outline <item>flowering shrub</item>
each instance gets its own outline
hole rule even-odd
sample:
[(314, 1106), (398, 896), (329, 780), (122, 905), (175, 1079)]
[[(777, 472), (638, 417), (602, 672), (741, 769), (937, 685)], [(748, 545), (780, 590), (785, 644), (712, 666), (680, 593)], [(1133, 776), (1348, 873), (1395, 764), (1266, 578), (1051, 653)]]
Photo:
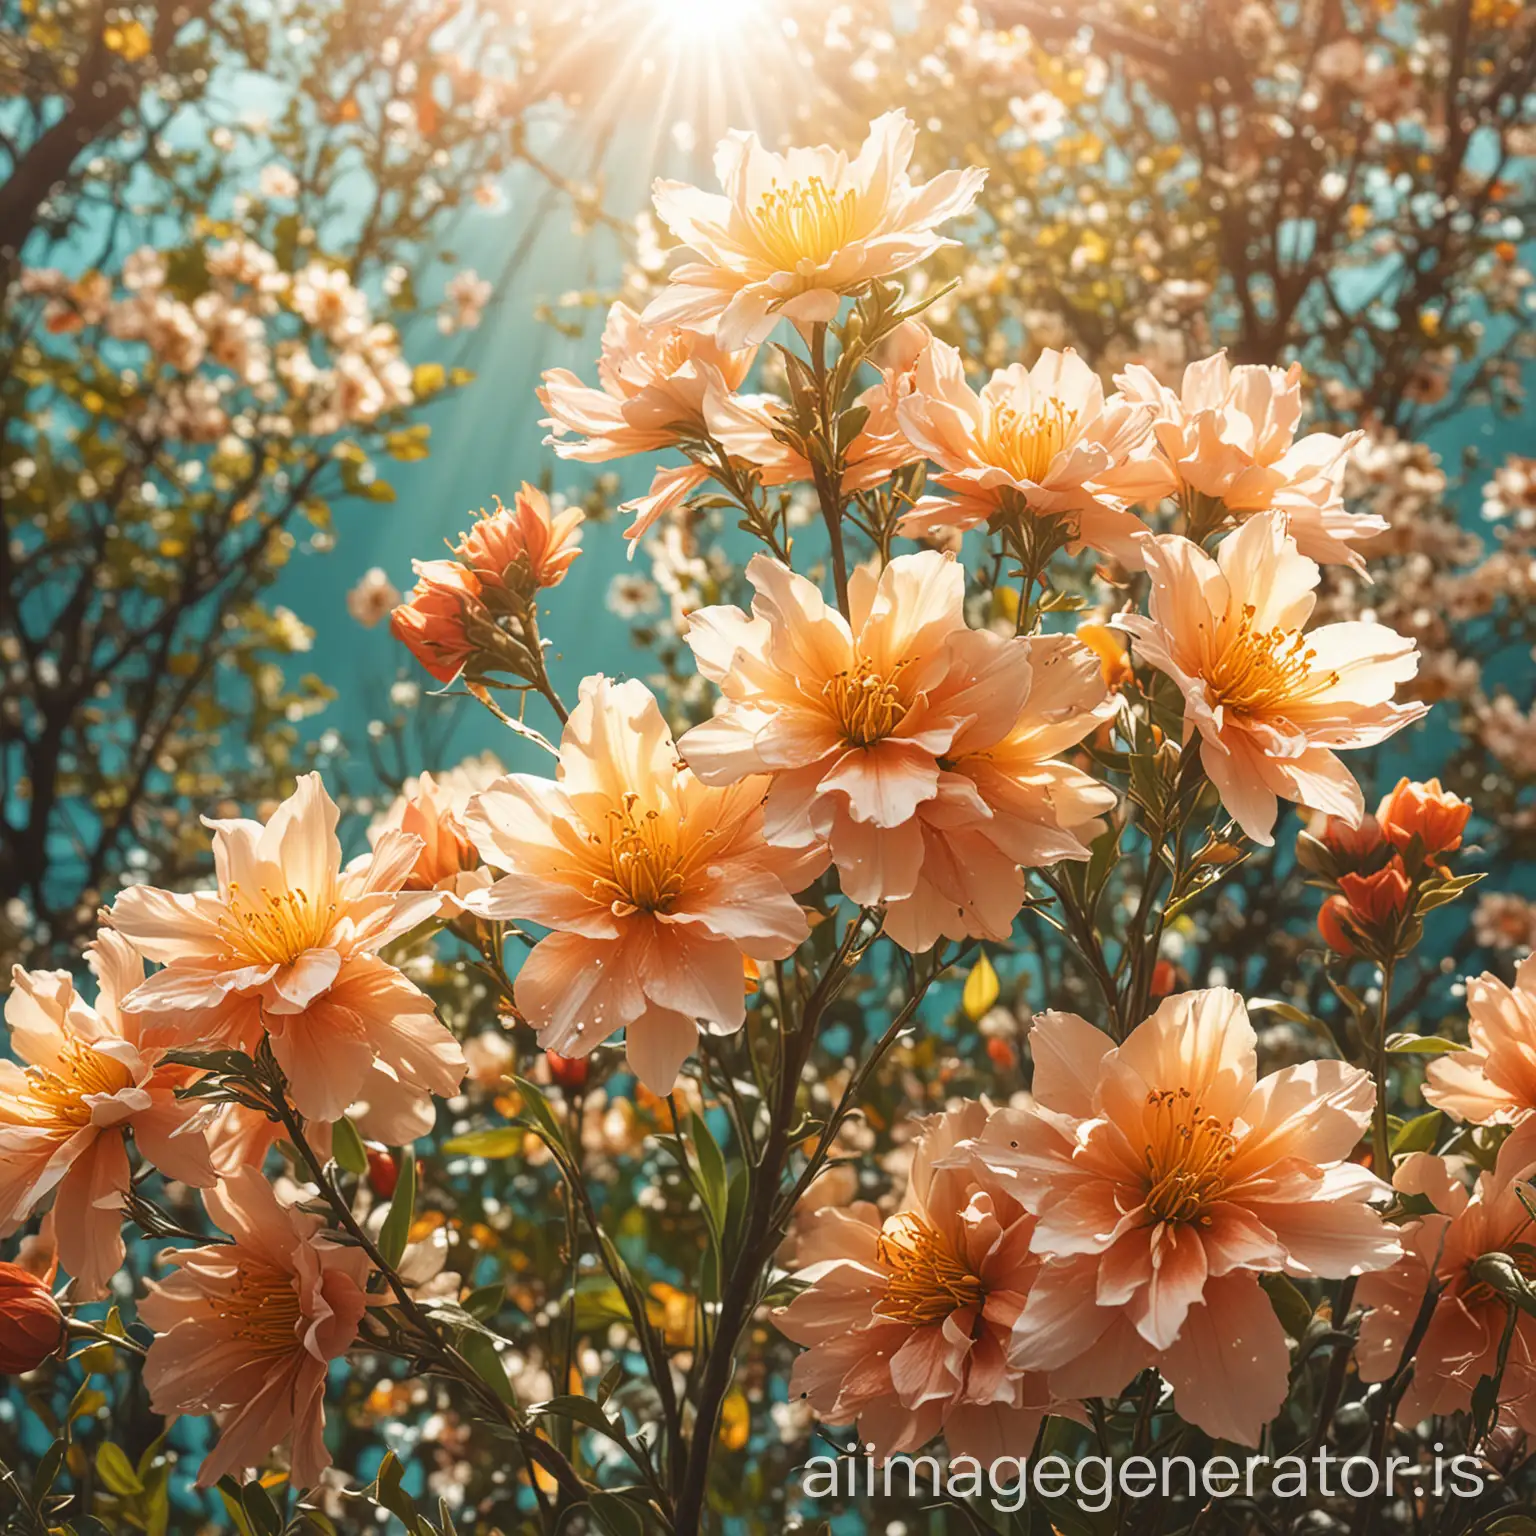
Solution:
[[(1475, 884), (1480, 808), (1434, 780), (1401, 779), (1371, 815), (1352, 762), (1430, 713), (1418, 625), (1348, 607), (1392, 519), (1348, 503), (1356, 433), (1306, 432), (1302, 370), (1192, 356), (1174, 386), (1143, 364), (1104, 373), (1067, 345), (1000, 366), (933, 331), (945, 294), (922, 275), (984, 192), (981, 167), (912, 177), (916, 129), (889, 112), (853, 155), (728, 137), (716, 157), (723, 193), (660, 182), (656, 212), (691, 254), (645, 303), (609, 310), (596, 389), (551, 369), (539, 393), (556, 455), (592, 462), (669, 452), (624, 536), (683, 540), (711, 514), (729, 514), (747, 553), (673, 589), (677, 663), (657, 684), (596, 673), (566, 702), (546, 662), (567, 571), (602, 536), (531, 484), (477, 520), (392, 608), (390, 629), (439, 686), (474, 698), (546, 761), (543, 772), (418, 771), (346, 861), (336, 803), (314, 773), (260, 819), (206, 817), (213, 879), (190, 891), (130, 883), (101, 911), (90, 1005), (68, 973), (16, 968), (0, 1122), (6, 1219), (32, 1264), (1, 1298), (0, 1349), (54, 1391), (76, 1367), (178, 1426), (129, 1448), (72, 1391), (17, 1507), (37, 1530), (85, 1516), (156, 1530), (212, 1488), (240, 1530), (331, 1529), (391, 1515), (416, 1534), (465, 1528), (674, 1533), (879, 1516), (876, 1475), (905, 1519), (927, 1507), (979, 1529), (1086, 1530), (1109, 1508), (1046, 1489), (1027, 1465), (1109, 1458), (1246, 1469), (1243, 1497), (1115, 1494), (1115, 1530), (1187, 1528), (1524, 1530), (1536, 1209), (1531, 970), (1476, 980), (1449, 1031), (1414, 1030), (1434, 916)], [(1194, 913), (1217, 913), (1255, 868), (1305, 885), (1318, 935), (1278, 997), (1257, 989), (1260, 969), (1195, 977)], [(273, 301), (343, 348), (328, 377), (291, 385), (299, 409), (368, 411), (393, 359), (350, 346), (364, 322), (344, 274), (303, 267)], [(1281, 1466), (1362, 1451), (1370, 1488), (1286, 1485)], [(116, 1285), (125, 1221), (163, 1247), (164, 1275)], [(188, 340), (153, 289), (127, 330), (167, 357)], [(248, 325), (220, 309), (227, 354), (282, 372)], [(44, 1364), (58, 1345), (34, 1270), (58, 1282), (58, 1333), (80, 1344), (70, 1367)], [(96, 298), (53, 279), (36, 290), (62, 325)], [(353, 597), (371, 621), (397, 596), (378, 572)], [(477, 279), (456, 286), (449, 330), (487, 300)], [(1453, 1446), (1458, 1498), (1440, 1496), (1445, 1448)], [(746, 391), (756, 365), (783, 393)]]

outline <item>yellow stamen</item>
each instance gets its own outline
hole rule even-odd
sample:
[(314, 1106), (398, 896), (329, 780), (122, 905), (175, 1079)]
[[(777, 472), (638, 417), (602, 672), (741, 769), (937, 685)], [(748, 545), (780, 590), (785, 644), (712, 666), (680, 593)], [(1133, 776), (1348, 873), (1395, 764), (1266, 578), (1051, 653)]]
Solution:
[(598, 876), (594, 882), (599, 891), (606, 891), (626, 905), (648, 912), (666, 912), (681, 893), (685, 882), (685, 861), (666, 821), (654, 810), (637, 811), (638, 796), (627, 794), (622, 809), (610, 809), (608, 842), (609, 876)]
[(874, 1310), (881, 1316), (917, 1327), (938, 1324), (957, 1310), (982, 1306), (986, 1296), (982, 1283), (949, 1248), (942, 1236), (914, 1213), (906, 1212), (892, 1218), (877, 1240), (877, 1260), (889, 1270), (886, 1291)]
[(1076, 432), (1079, 412), (1068, 410), (1061, 400), (1052, 397), (1036, 413), (1025, 416), (1010, 401), (997, 402), (989, 411), (978, 446), (981, 457), (988, 463), (1005, 470), (1016, 480), (1039, 484), (1044, 480), (1056, 455), (1066, 447)]
[(289, 965), (307, 950), (320, 946), (329, 930), (335, 913), (334, 903), (319, 904), (300, 888), (274, 893), (263, 887), (253, 900), (247, 900), (232, 881), (229, 902), (218, 927), (232, 954), (268, 964)]
[(1264, 632), (1255, 628), (1255, 606), (1245, 605), (1236, 633), (1225, 643), (1205, 674), (1211, 702), (1237, 714), (1256, 715), (1280, 710), (1314, 697), (1339, 681), (1337, 672), (1313, 672), (1316, 655), (1301, 632), (1274, 627)]
[(1147, 1190), (1144, 1203), (1154, 1221), (1209, 1224), (1207, 1207), (1219, 1197), (1226, 1181), (1226, 1169), (1237, 1148), (1231, 1125), (1205, 1113), (1186, 1088), (1148, 1093), (1147, 1140), (1145, 1148)]
[(278, 1355), (293, 1352), (300, 1348), (301, 1309), (295, 1276), (252, 1258), (243, 1255), (239, 1273), (232, 1282), (232, 1288), (215, 1298), (218, 1316), (254, 1353)]
[(65, 1043), (53, 1068), (30, 1067), (26, 1070), (27, 1088), (7, 1106), (7, 1119), (25, 1124), (70, 1132), (90, 1124), (92, 1112), (85, 1100), (88, 1095), (116, 1093), (132, 1084), (130, 1072), (120, 1063), (75, 1039)]
[(785, 187), (775, 181), (764, 194), (749, 218), (765, 254), (784, 271), (795, 271), (804, 263), (819, 266), (850, 240), (855, 226), (858, 198), (853, 189), (838, 193), (829, 188), (820, 176), (814, 175)]
[(901, 693), (897, 679), (906, 662), (898, 662), (889, 681), (874, 671), (870, 661), (861, 659), (852, 670), (839, 673), (823, 686), (823, 696), (828, 700), (844, 738), (851, 746), (868, 747), (890, 735), (906, 714), (908, 706)]

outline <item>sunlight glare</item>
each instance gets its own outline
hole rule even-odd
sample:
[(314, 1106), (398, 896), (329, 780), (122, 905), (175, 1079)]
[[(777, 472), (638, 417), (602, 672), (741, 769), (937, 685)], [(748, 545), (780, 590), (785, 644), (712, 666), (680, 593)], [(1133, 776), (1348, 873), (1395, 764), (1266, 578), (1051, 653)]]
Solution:
[(716, 39), (752, 20), (763, 10), (763, 0), (649, 0), (659, 21), (669, 29), (677, 29), (676, 41), (683, 43), (706, 38)]

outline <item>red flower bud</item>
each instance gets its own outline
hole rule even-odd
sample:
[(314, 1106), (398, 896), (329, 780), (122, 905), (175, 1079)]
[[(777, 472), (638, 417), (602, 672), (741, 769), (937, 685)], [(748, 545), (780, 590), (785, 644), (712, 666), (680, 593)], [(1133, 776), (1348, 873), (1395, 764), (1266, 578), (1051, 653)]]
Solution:
[(547, 1049), (545, 1056), (553, 1080), (566, 1090), (578, 1090), (586, 1084), (589, 1073), (589, 1060), (585, 1057), (567, 1057)]
[(1365, 862), (1383, 843), (1382, 831), (1376, 818), (1366, 814), (1358, 827), (1352, 827), (1340, 817), (1330, 816), (1324, 818), (1319, 838), (1341, 863), (1352, 866)]
[(1412, 886), (1400, 857), (1394, 854), (1389, 863), (1372, 875), (1349, 873), (1339, 879), (1339, 888), (1355, 916), (1357, 926), (1362, 928), (1382, 926), (1401, 914), (1408, 904)]
[(1324, 901), (1318, 915), (1317, 925), (1320, 933), (1328, 947), (1339, 954), (1347, 957), (1356, 954), (1355, 945), (1343, 920), (1354, 916), (1349, 903), (1342, 895), (1331, 895)]
[(0, 1261), (0, 1374), (9, 1376), (32, 1370), (58, 1351), (65, 1338), (66, 1328), (64, 1317), (45, 1282), (17, 1264)]
[(1421, 783), (1403, 778), (1381, 803), (1377, 815), (1386, 838), (1399, 850), (1405, 849), (1417, 834), (1426, 855), (1431, 857), (1459, 848), (1472, 807), (1454, 794), (1443, 790), (1437, 777)]
[(396, 1158), (385, 1146), (369, 1142), (366, 1148), (369, 1183), (375, 1194), (384, 1200), (392, 1197), (398, 1184), (399, 1168)]

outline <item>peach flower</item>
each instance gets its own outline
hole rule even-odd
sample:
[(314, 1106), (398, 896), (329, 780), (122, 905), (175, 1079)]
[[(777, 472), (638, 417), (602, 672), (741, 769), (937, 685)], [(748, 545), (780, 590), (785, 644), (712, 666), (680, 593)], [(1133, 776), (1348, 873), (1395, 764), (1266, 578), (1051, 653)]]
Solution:
[[(1523, 1273), (1536, 1278), (1536, 1226), (1520, 1197), (1520, 1182), (1533, 1170), (1518, 1155), (1512, 1158), (1505, 1143), (1493, 1172), (1480, 1173), (1471, 1194), (1444, 1159), (1421, 1151), (1399, 1163), (1393, 1183), (1403, 1194), (1425, 1197), (1434, 1209), (1401, 1228), (1404, 1257), (1388, 1271), (1367, 1276), (1356, 1290), (1356, 1301), (1367, 1309), (1354, 1352), (1362, 1382), (1389, 1380), (1397, 1371), (1431, 1285), (1438, 1285), (1432, 1317), (1413, 1353), (1414, 1372), (1397, 1409), (1396, 1420), (1404, 1426), (1469, 1410), (1480, 1379), (1494, 1376), (1510, 1304), (1470, 1270), (1477, 1260), (1490, 1253), (1510, 1254)], [(1527, 1433), (1536, 1433), (1536, 1320), (1518, 1310), (1499, 1392), (1500, 1412)]]
[[(1209, 529), (1273, 509), (1289, 514), (1292, 533), (1302, 553), (1322, 564), (1346, 564), (1363, 573), (1366, 563), (1354, 545), (1386, 531), (1386, 520), (1372, 514), (1351, 514), (1344, 509), (1342, 486), (1349, 455), (1364, 433), (1295, 435), (1302, 414), (1301, 369), (1228, 364), (1224, 351), (1187, 366), (1177, 395), (1143, 365), (1131, 365), (1114, 380), (1127, 398), (1155, 408), (1154, 434), (1159, 451), (1151, 461), (1162, 479), (1149, 488), (1148, 500), (1178, 497), (1192, 525)], [(1214, 520), (1210, 507), (1198, 503), (1219, 503)]]
[(1475, 1124), (1518, 1126), (1506, 1145), (1514, 1144), (1513, 1156), (1536, 1162), (1536, 995), (1536, 956), (1528, 956), (1518, 967), (1513, 989), (1488, 971), (1467, 982), (1470, 1048), (1436, 1057), (1428, 1066), (1424, 1098), (1428, 1103), (1459, 1120)]
[(465, 819), (471, 798), (501, 777), (504, 771), (493, 754), (486, 752), (436, 776), (426, 772), (405, 781), (398, 796), (368, 824), (368, 842), (375, 847), (388, 832), (401, 831), (419, 838), (423, 846), (402, 888), (411, 891), (437, 891), (443, 894), (445, 911), (456, 909), (462, 897), (489, 884), (491, 878), (466, 830)]
[(122, 1000), (143, 980), (143, 963), (124, 937), (107, 929), (84, 953), (99, 985), (95, 1006), (85, 1003), (68, 972), (14, 970), (5, 1012), (11, 1048), (27, 1067), (0, 1061), (0, 1231), (13, 1232), (38, 1204), (52, 1194), (59, 1260), (74, 1278), (77, 1300), (100, 1299), (126, 1256), (120, 1226), (132, 1175), (126, 1140), (130, 1133), (141, 1157), (169, 1178), (193, 1185), (210, 1185), (215, 1178), (202, 1125), (209, 1115), (194, 1101), (178, 1101), (173, 1091), (197, 1078), (194, 1069), (162, 1062), (163, 1052), (143, 1041), (140, 1017), (122, 1010)]
[(1042, 635), (1025, 640), (1020, 648), (1029, 668), (1029, 685), (1018, 718), (999, 738), (984, 722), (961, 729), (942, 761), (938, 795), (918, 807), (914, 816), (923, 840), (923, 863), (911, 896), (888, 902), (883, 933), (912, 953), (928, 950), (940, 937), (1006, 940), (1026, 894), (1022, 869), (1090, 858), (1090, 845), (1105, 830), (1101, 818), (1116, 804), (1116, 793), (1084, 771), (1055, 757), (1080, 742), (1115, 712), (1115, 702), (1104, 686), (1099, 660), (1090, 649), (1065, 635)]
[(322, 1234), (322, 1218), (284, 1204), (255, 1169), (242, 1170), (204, 1196), (210, 1218), (234, 1240), (167, 1254), (176, 1272), (163, 1283), (148, 1282), (138, 1314), (155, 1335), (142, 1369), (154, 1413), (218, 1415), (221, 1437), (202, 1462), (197, 1486), (211, 1487), (223, 1476), (259, 1466), (279, 1443), (291, 1439), (291, 1483), (298, 1489), (314, 1487), (331, 1461), (323, 1439), (325, 1386), (329, 1363), (347, 1353), (368, 1305), (366, 1287), (372, 1264), (359, 1248), (331, 1243)]
[(855, 160), (826, 146), (771, 153), (750, 132), (732, 132), (717, 145), (714, 164), (725, 195), (709, 194), (686, 184), (658, 179), (652, 196), (660, 220), (702, 260), (677, 267), (667, 288), (650, 303), (643, 316), (644, 322), (714, 330), (721, 346), (734, 349), (764, 340), (780, 317), (802, 324), (833, 320), (843, 296), (917, 264), (951, 242), (933, 232), (939, 224), (969, 211), (986, 177), (983, 169), (949, 170), (915, 187), (908, 174), (917, 132), (901, 110), (877, 118)]
[(389, 620), (391, 632), (436, 680), (446, 685), (455, 681), (478, 650), (468, 633), (470, 624), (477, 619), (491, 622), (483, 601), (481, 583), (474, 573), (457, 560), (412, 561), (418, 581), (402, 605), (394, 609)]
[(1213, 1435), (1253, 1445), (1286, 1396), (1289, 1359), (1285, 1336), (1256, 1277), (1265, 1272), (1334, 1279), (1388, 1266), (1400, 1255), (1396, 1240), (1367, 1202), (1390, 1194), (1383, 1182), (1349, 1159), (1373, 1113), (1374, 1091), (1369, 1075), (1335, 1060), (1309, 1061), (1257, 1078), (1254, 1030), (1238, 994), (1220, 987), (1170, 996), (1120, 1045), (1077, 1015), (1050, 1013), (1038, 1017), (1031, 1032), (1034, 1108), (1000, 1112), (989, 1125), (979, 1152), (1037, 1217), (1033, 1250), (1052, 1259), (1038, 1277), (1012, 1336), (1015, 1365), (1050, 1372), (1053, 1390), (1063, 1398), (1117, 1394), (1141, 1368), (1154, 1364), (1171, 1384), (1180, 1416)]
[[(603, 333), (598, 370), (601, 388), (586, 387), (569, 369), (547, 369), (537, 395), (550, 416), (542, 423), (552, 431), (545, 440), (560, 457), (593, 463), (671, 448), (709, 436), (708, 421), (744, 379), (756, 354), (754, 346), (725, 351), (711, 336), (669, 325), (651, 325), (620, 301), (611, 307)], [(636, 516), (625, 535), (634, 551), (635, 542), (655, 521), (708, 478), (708, 469), (691, 463), (657, 470), (648, 494), (621, 506)]]
[(482, 592), (506, 589), (525, 597), (534, 591), (558, 586), (580, 553), (580, 528), (586, 516), (580, 507), (569, 507), (554, 515), (543, 491), (524, 482), (509, 509), (497, 499), (496, 512), (481, 517), (461, 539), (454, 552), (475, 575)]
[(825, 1207), (798, 1224), (794, 1276), (808, 1287), (774, 1318), (783, 1334), (808, 1348), (796, 1361), (788, 1388), (830, 1423), (858, 1422), (859, 1439), (873, 1443), (880, 1457), (914, 1451), (942, 1432), (951, 1456), (972, 1455), (984, 1464), (1029, 1450), (1044, 1415), (1055, 1407), (1042, 1375), (1019, 1370), (1008, 1359), (1009, 1337), (1042, 1264), (1030, 1249), (1034, 1220), (974, 1150), (989, 1115), (985, 1105), (971, 1102), (925, 1121), (915, 1148), (906, 1195), (898, 1212), (883, 1220), (877, 1207), (867, 1202)]
[[(896, 558), (878, 576), (864, 566), (849, 581), (852, 624), (826, 603), (816, 585), (762, 554), (752, 558), (746, 573), (756, 590), (751, 616), (725, 605), (695, 611), (686, 634), (702, 674), (723, 689), (724, 710), (686, 734), (679, 746), (691, 768), (708, 784), (732, 784), (750, 775), (773, 775), (765, 806), (765, 832), (770, 842), (811, 851), (827, 843), (847, 897), (869, 907), (918, 900), (897, 923), (907, 938), (949, 925), (941, 908), (953, 896), (962, 925), (972, 903), (986, 908), (984, 923), (997, 923), (1003, 906), (1015, 913), (1023, 893), (1014, 868), (1021, 857), (1059, 833), (1021, 784), (1008, 782), (1015, 763), (993, 772), (978, 757), (973, 772), (953, 772), (950, 761), (1002, 743), (1024, 716), (1033, 678), (1030, 642), (969, 629), (964, 618), (964, 572), (954, 560), (931, 550)], [(1002, 810), (1022, 800), (1047, 827), (993, 829), (985, 870), (960, 875), (943, 846), (946, 829), (993, 817), (979, 784)], [(1070, 814), (1101, 810), (1077, 798)], [(1017, 755), (1021, 765), (1032, 750), (1026, 741)], [(985, 888), (1001, 876), (1002, 890)]]
[(923, 498), (898, 527), (909, 536), (975, 527), (995, 515), (1027, 511), (1029, 516), (1066, 519), (1074, 541), (1133, 563), (1137, 537), (1148, 529), (1126, 506), (1141, 495), (1151, 410), (1115, 395), (1106, 400), (1100, 379), (1074, 351), (1045, 350), (1031, 369), (1018, 363), (994, 373), (979, 395), (968, 386), (959, 350), (936, 340), (917, 362), (912, 389), (897, 408), (901, 428), (912, 443), (940, 467), (936, 482), (953, 495)]
[(743, 959), (785, 959), (808, 933), (807, 919), (788, 891), (798, 857), (762, 841), (764, 779), (747, 780), (726, 791), (707, 787), (679, 763), (675, 745), (652, 694), (638, 681), (616, 683), (600, 676), (586, 679), (562, 735), (556, 781), (520, 774), (505, 777), (471, 801), (465, 822), (486, 863), (506, 873), (493, 887), (466, 897), (466, 908), (488, 919), (528, 921), (550, 930), (524, 960), (515, 981), (515, 1003), (546, 1049), (579, 1058), (623, 1027), (629, 1065), (644, 1086), (661, 1095), (671, 1091), (682, 1063), (695, 1047), (700, 1023), (711, 1033), (731, 1033), (744, 1021)]
[(1414, 641), (1380, 624), (1354, 620), (1303, 631), (1316, 603), (1319, 567), (1299, 552), (1283, 515), (1255, 515), (1220, 544), (1215, 560), (1192, 542), (1177, 536), (1146, 537), (1141, 546), (1151, 581), (1150, 616), (1124, 615), (1117, 622), (1132, 634), (1138, 657), (1174, 679), (1185, 697), (1185, 743), (1198, 734), (1201, 763), (1227, 810), (1251, 839), (1269, 847), (1281, 798), (1358, 823), (1365, 812), (1361, 790), (1334, 750), (1375, 745), (1426, 714), (1426, 705), (1393, 703), (1395, 686), (1415, 676), (1419, 660)]
[(254, 1051), (264, 1031), (287, 1080), (293, 1104), (304, 1118), (333, 1123), (355, 1101), (365, 1101), (393, 1144), (413, 1139), (431, 1128), (433, 1096), (454, 1093), (465, 1069), (459, 1045), (437, 1018), (431, 1001), (376, 952), (436, 914), (442, 902), (437, 893), (402, 890), (422, 851), (422, 839), (398, 830), (382, 833), (371, 852), (343, 867), (336, 831), (339, 813), (316, 774), (306, 774), (265, 825), (247, 819), (209, 820), (219, 889), (185, 895), (138, 885), (118, 896), (109, 919), (146, 957), (165, 966), (126, 997), (125, 1010), (153, 1015), (155, 1037), (185, 1045), (216, 1043)]

